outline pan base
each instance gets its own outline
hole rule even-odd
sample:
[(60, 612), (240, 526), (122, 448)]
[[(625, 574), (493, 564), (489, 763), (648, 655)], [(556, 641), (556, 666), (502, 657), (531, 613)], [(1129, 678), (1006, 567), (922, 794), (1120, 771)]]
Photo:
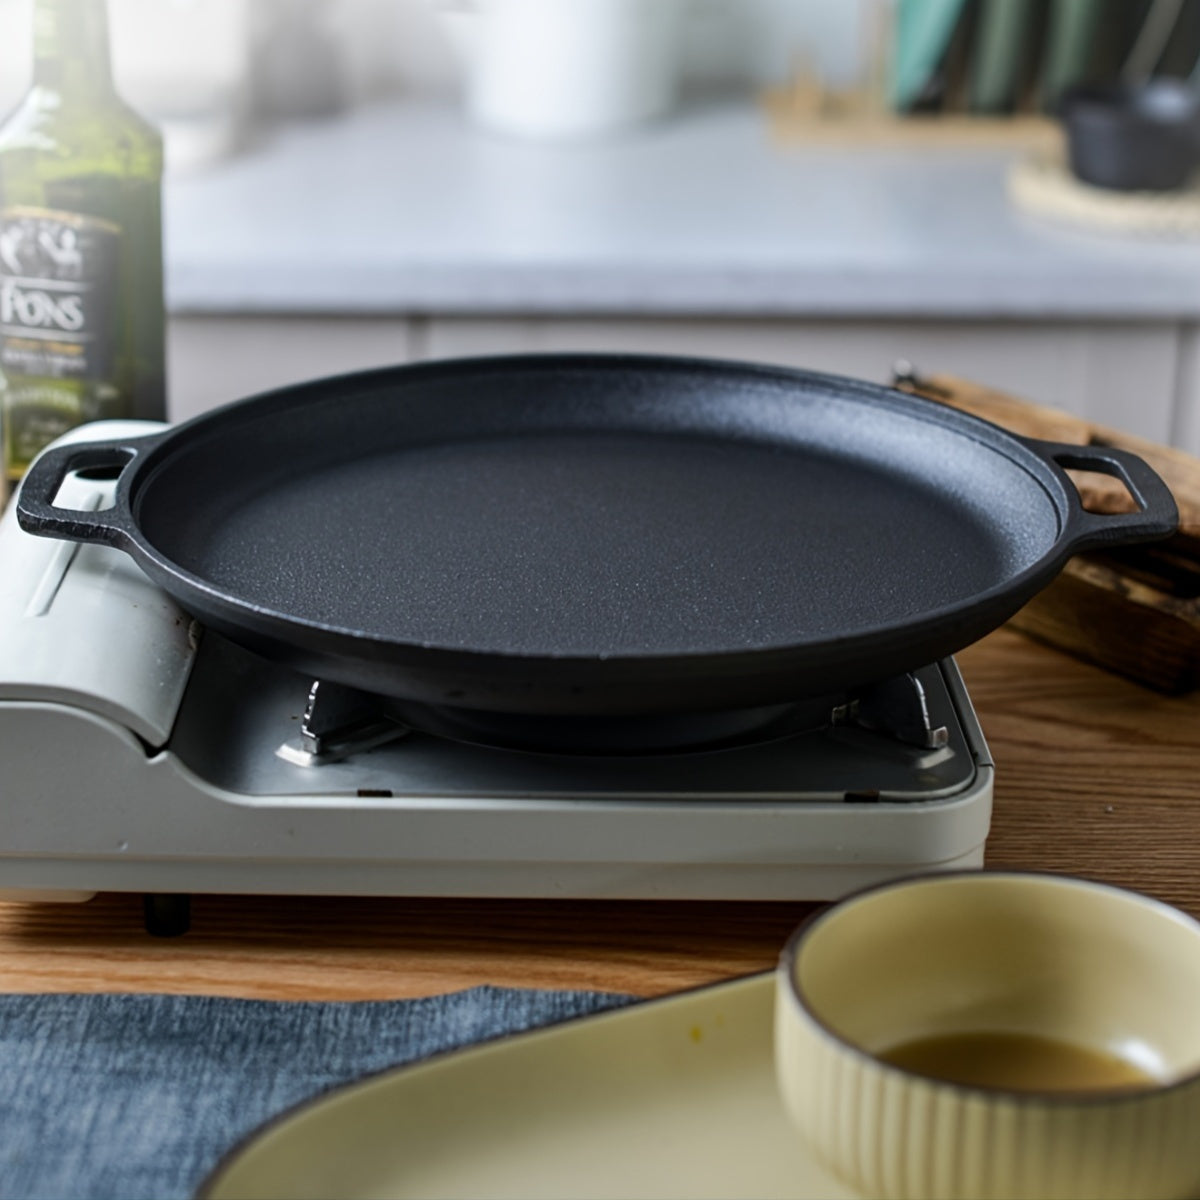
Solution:
[(624, 755), (685, 753), (750, 745), (823, 728), (830, 723), (832, 711), (844, 701), (844, 696), (813, 697), (788, 704), (713, 712), (628, 716), (595, 716), (515, 714), (383, 700), (384, 710), (413, 729), (458, 742), (494, 748), (541, 753), (588, 755)]

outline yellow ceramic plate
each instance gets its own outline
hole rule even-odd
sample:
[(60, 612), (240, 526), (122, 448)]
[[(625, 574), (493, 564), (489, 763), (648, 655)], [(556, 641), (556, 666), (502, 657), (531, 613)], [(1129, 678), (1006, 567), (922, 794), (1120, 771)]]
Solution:
[(208, 1181), (202, 1195), (208, 1199), (275, 1198), (489, 1197), (606, 1197), (789, 1197), (839, 1200), (852, 1194), (807, 1156), (778, 1100), (772, 1063), (774, 976), (763, 974), (514, 1036), (380, 1074), (318, 1099), (269, 1124), (240, 1146)]

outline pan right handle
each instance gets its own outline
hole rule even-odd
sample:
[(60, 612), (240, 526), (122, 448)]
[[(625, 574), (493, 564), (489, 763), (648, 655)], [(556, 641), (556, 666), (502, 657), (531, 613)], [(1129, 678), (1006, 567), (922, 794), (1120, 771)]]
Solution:
[[(137, 459), (160, 440), (157, 436), (114, 439), (103, 442), (73, 442), (54, 446), (42, 452), (26, 473), (15, 500), (17, 520), (21, 528), (30, 534), (81, 542), (92, 542), (124, 549), (135, 540), (136, 528), (121, 482)], [(100, 472), (103, 478), (118, 478), (114, 507), (90, 511), (62, 508), (54, 502), (67, 475), (74, 471)]]
[(1178, 507), (1166, 483), (1141, 457), (1116, 447), (1051, 442), (1021, 437), (1022, 442), (1047, 462), (1061, 470), (1072, 469), (1097, 472), (1115, 477), (1123, 483), (1139, 507), (1137, 512), (1107, 514), (1091, 512), (1083, 508), (1076, 489), (1067, 479), (1074, 502), (1067, 530), (1071, 554), (1110, 543), (1130, 543), (1165, 538), (1178, 529)]

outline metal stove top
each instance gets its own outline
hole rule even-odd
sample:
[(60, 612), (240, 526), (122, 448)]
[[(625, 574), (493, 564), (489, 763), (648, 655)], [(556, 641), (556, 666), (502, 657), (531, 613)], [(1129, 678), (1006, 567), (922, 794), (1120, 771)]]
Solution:
[(867, 729), (851, 705), (829, 712), (828, 724), (810, 731), (717, 750), (604, 755), (530, 752), (468, 744), (411, 730), (379, 719), (370, 709), (320, 733), (311, 697), (326, 688), (266, 661), (215, 634), (206, 633), (175, 723), (169, 746), (181, 765), (212, 786), (249, 797), (296, 797), (493, 799), (712, 802), (836, 803), (927, 802), (959, 794), (972, 783), (979, 767), (950, 690), (961, 688), (951, 665), (929, 667), (895, 684), (928, 713), (907, 741), (897, 712), (896, 729)]
[[(333, 687), (295, 675), (195, 625), (118, 551), (33, 538), (19, 529), (10, 505), (0, 532), (0, 894), (67, 900), (108, 889), (177, 896), (195, 892), (640, 898), (825, 899), (898, 874), (980, 865), (990, 819), (993, 766), (958, 671), (950, 659), (863, 695), (841, 698), (818, 728), (719, 749), (616, 755), (541, 753), (491, 748), (405, 730)], [(102, 506), (110, 482), (71, 478), (58, 503), (81, 508)], [(113, 423), (101, 423), (70, 436), (113, 436)]]

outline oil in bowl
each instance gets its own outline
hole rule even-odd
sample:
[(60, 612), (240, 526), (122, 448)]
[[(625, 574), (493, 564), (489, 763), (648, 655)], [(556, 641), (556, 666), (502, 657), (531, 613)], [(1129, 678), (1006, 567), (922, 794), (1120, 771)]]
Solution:
[(906, 1041), (876, 1055), (880, 1061), (921, 1076), (965, 1086), (1037, 1093), (1069, 1093), (1151, 1088), (1162, 1082), (1155, 1075), (1113, 1052), (1057, 1038), (1033, 1034), (982, 1031), (929, 1036)]

